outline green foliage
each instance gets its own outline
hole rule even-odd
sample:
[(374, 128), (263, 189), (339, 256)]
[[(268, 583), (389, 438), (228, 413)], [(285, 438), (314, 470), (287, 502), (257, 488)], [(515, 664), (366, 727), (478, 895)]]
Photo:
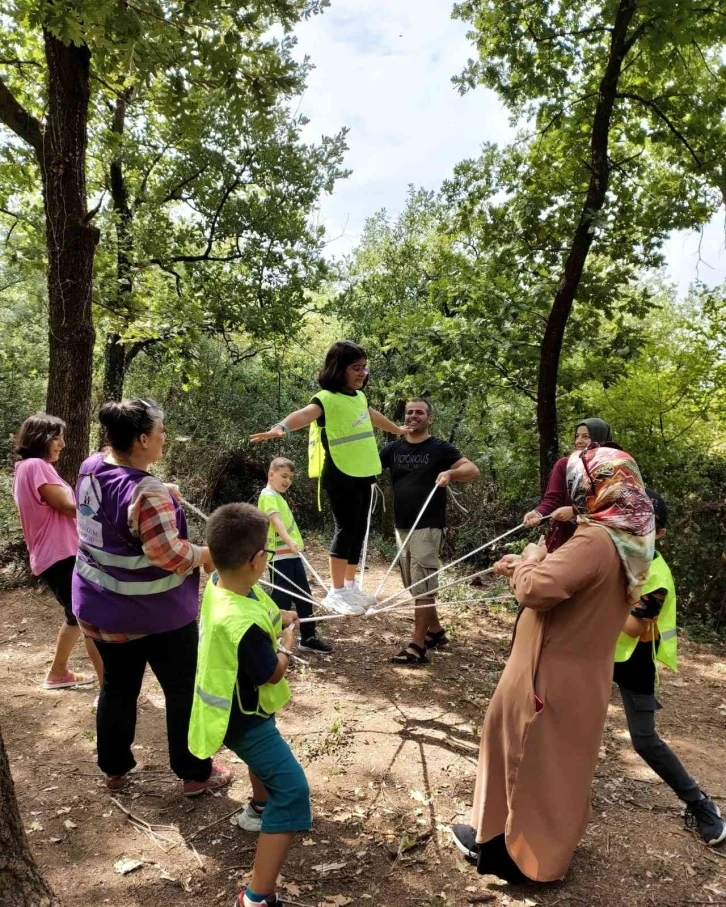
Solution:
[[(131, 6), (109, 1), (54, 4), (17, 0), (0, 16), (0, 76), (15, 98), (42, 121), (47, 101), (42, 27), (63, 41), (86, 45), (91, 59), (88, 192), (97, 202), (94, 218), (102, 233), (96, 263), (96, 300), (101, 330), (124, 354), (105, 384), (121, 383), (125, 369), (138, 353), (161, 342), (177, 349), (205, 333), (227, 334), (240, 328), (253, 338), (288, 335), (327, 272), (322, 256), (323, 231), (311, 223), (311, 212), (322, 193), (331, 191), (336, 180), (344, 176), (345, 132), (309, 145), (300, 140), (305, 120), (290, 113), (290, 99), (303, 92), (309, 63), (294, 61), (292, 29), (300, 20), (324, 10), (325, 0), (256, 0), (255, 4), (161, 3), (145, 0)], [(16, 249), (32, 247), (34, 257), (42, 261), (44, 250), (39, 185), (34, 161), (13, 135), (0, 143), (0, 168), (4, 177), (0, 209), (15, 232)]]

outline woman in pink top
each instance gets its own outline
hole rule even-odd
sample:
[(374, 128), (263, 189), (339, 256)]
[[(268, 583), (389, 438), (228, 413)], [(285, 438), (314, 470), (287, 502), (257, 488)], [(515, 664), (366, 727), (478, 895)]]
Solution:
[[(16, 441), (16, 452), (21, 460), (15, 466), (13, 492), (30, 558), (31, 571), (45, 582), (64, 609), (65, 620), (58, 634), (53, 661), (44, 683), (46, 690), (93, 684), (93, 678), (73, 672), (68, 666), (68, 658), (81, 633), (71, 605), (71, 583), (78, 545), (75, 498), (71, 487), (61, 479), (54, 466), (65, 446), (64, 435), (65, 423), (56, 417), (40, 413), (26, 419), (19, 431)], [(86, 646), (100, 683), (102, 679), (102, 663), (93, 640), (85, 639)]]

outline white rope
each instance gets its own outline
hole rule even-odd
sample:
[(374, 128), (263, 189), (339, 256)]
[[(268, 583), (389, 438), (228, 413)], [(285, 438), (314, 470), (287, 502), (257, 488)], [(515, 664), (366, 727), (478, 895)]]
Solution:
[[(297, 584), (281, 571), (274, 568), (274, 561), (272, 561), (269, 566), (273, 574), (273, 580), (275, 575), (281, 577), (294, 588), (307, 597), (312, 603), (316, 603), (311, 593), (307, 591)], [(277, 587), (281, 589), (285, 587)]]
[(482, 551), (497, 544), (500, 541), (524, 528), (524, 522), (520, 524), (504, 533), (492, 540), (482, 545), (452, 562), (442, 567), (422, 580), (416, 581), (401, 591), (389, 596), (378, 604), (380, 606), (384, 605), (416, 586), (426, 582), (432, 578)]
[[(473, 601), (477, 602), (482, 601), (495, 600), (514, 597), (509, 595), (507, 596), (498, 596), (490, 599), (485, 597), (477, 599), (451, 601), (447, 602), (440, 602), (434, 605), (412, 605), (411, 602), (399, 603), (395, 608), (385, 609), (393, 611), (409, 608), (413, 609), (425, 607), (449, 607), (466, 603)], [(331, 614), (318, 617), (302, 618), (299, 621), (300, 624), (314, 622), (341, 619), (350, 619), (354, 617), (361, 617), (363, 618), (377, 616), (383, 612), (375, 612), (369, 611), (362, 615), (344, 614)]]
[(433, 496), (441, 487), (435, 484), (425, 501), (407, 535), (375, 591), (374, 596), (377, 598), (386, 581), (405, 549)]
[[(429, 594), (436, 594), (440, 591), (461, 584), (479, 576), (486, 575), (493, 572), (494, 568), (490, 567), (482, 570), (477, 571), (467, 576), (448, 582), (434, 590)], [(372, 608), (368, 610), (367, 614), (376, 614), (383, 613), (401, 606), (401, 602), (385, 607)], [(411, 600), (415, 602), (418, 596), (412, 596)], [(420, 596), (428, 593), (419, 593)]]
[(309, 604), (317, 605), (320, 604), (311, 597), (303, 596), (284, 588), (263, 579), (258, 580), (259, 584), (284, 593), (291, 596), (302, 600)]
[(185, 499), (181, 497), (181, 503), (187, 508), (204, 521), (208, 521), (208, 517), (205, 513)]
[(447, 488), (452, 497), (455, 504), (464, 514), (469, 515), (469, 511), (459, 502), (458, 497), (450, 485)]
[(330, 590), (318, 574), (313, 566), (304, 555), (301, 550), (299, 552), (299, 556), (304, 564), (310, 571), (318, 583), (324, 590), (327, 596)]
[[(512, 595), (499, 595), (501, 596), (483, 597), (475, 599), (455, 600), (437, 602), (430, 605), (414, 605), (413, 610), (428, 608), (432, 608), (447, 607), (466, 604), (493, 601), (508, 600), (516, 598)], [(410, 603), (406, 603), (393, 609), (389, 609), (391, 613), (404, 610), (410, 607)]]
[(372, 517), (375, 508), (376, 492), (382, 494), (377, 484), (372, 482), (371, 487), (371, 494), (368, 513), (366, 531), (363, 544), (360, 567), (360, 576), (359, 587), (361, 592), (363, 591), (365, 578), (365, 568), (367, 557), (369, 537), (371, 527)]

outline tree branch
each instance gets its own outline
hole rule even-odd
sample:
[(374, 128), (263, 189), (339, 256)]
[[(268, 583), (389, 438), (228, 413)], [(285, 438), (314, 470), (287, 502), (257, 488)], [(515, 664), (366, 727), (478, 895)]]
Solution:
[(704, 168), (702, 162), (686, 138), (669, 118), (654, 101), (643, 97), (633, 92), (618, 92), (616, 96), (619, 98), (633, 100), (647, 107), (655, 113), (668, 127), (671, 131), (687, 149), (696, 165), (700, 169)]
[(181, 191), (192, 182), (204, 173), (208, 169), (208, 165), (204, 165), (197, 170), (168, 191), (166, 195), (158, 202), (161, 205), (173, 200), (179, 200)]
[(40, 122), (20, 104), (2, 79), (0, 79), (0, 120), (20, 138), (34, 149), (39, 158), (42, 151), (43, 130)]

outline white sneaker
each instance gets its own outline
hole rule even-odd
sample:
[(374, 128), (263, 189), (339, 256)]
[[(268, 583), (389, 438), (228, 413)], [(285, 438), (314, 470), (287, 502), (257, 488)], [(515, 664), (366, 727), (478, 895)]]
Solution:
[(257, 833), (261, 831), (262, 818), (261, 814), (254, 810), (250, 803), (244, 810), (236, 814), (235, 819), (239, 827), (245, 831)]
[(355, 615), (360, 615), (364, 613), (366, 609), (353, 591), (349, 589), (337, 589), (331, 588), (329, 592), (321, 602), (321, 606), (340, 614)]
[(347, 592), (352, 592), (355, 596), (357, 601), (367, 609), (376, 606), (377, 600), (374, 595), (364, 592), (355, 580), (351, 586), (346, 586), (345, 588)]

